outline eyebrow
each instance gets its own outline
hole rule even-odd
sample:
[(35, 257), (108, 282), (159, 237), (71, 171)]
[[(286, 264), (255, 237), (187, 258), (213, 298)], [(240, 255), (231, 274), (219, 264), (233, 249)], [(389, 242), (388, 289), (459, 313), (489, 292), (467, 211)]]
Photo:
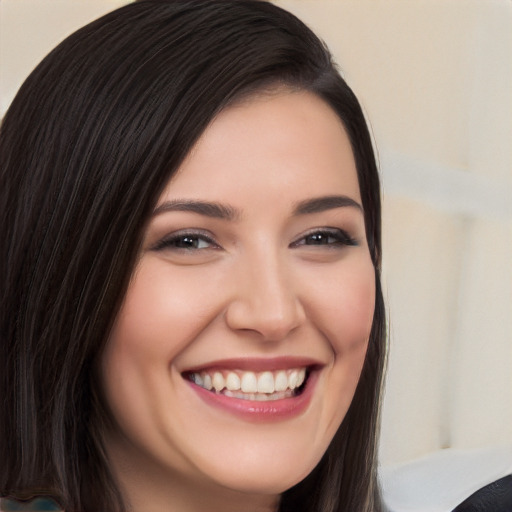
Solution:
[(363, 214), (363, 207), (356, 201), (348, 196), (340, 195), (333, 195), (331, 196), (327, 196), (305, 200), (296, 204), (292, 214), (297, 215), (313, 214), (337, 208), (346, 207), (352, 207), (357, 209)]
[(241, 212), (235, 208), (231, 206), (219, 203), (196, 200), (178, 200), (167, 201), (158, 206), (153, 212), (153, 217), (165, 212), (180, 211), (197, 213), (198, 214), (209, 217), (232, 221), (237, 220), (241, 217)]
[[(199, 214), (208, 217), (231, 221), (239, 220), (242, 216), (241, 211), (234, 207), (226, 204), (197, 200), (187, 200), (178, 199), (167, 201), (158, 206), (153, 212), (153, 217), (163, 213), (176, 211), (191, 212)], [(334, 195), (310, 199), (296, 203), (293, 210), (293, 216), (312, 214), (343, 207), (351, 207), (363, 212), (362, 206), (356, 201), (348, 196), (340, 195)]]

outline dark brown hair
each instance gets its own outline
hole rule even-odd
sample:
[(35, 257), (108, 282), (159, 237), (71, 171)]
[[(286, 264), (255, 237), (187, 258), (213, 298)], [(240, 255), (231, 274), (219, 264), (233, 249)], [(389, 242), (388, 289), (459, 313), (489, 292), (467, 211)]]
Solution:
[(97, 362), (123, 298), (135, 262), (145, 224), (163, 188), (214, 116), (229, 104), (255, 92), (281, 85), (313, 92), (326, 101), (341, 118), (351, 142), (357, 168), (369, 246), (375, 269), (377, 292), (372, 332), (363, 371), (352, 405), (321, 462), (305, 480), (283, 494), (280, 512), (377, 512), (380, 508), (376, 471), (376, 445), (381, 383), (385, 353), (384, 307), (380, 287), (380, 197), (379, 180), (370, 137), (358, 100), (337, 71), (325, 46), (300, 20), (268, 2), (253, 0), (141, 0), (117, 10), (73, 33), (45, 58), (24, 83), (5, 116), (0, 129), (0, 273), (0, 402), (0, 496), (22, 499), (38, 495), (52, 496), (69, 512), (123, 511), (122, 499), (109, 470), (101, 439), (104, 412), (97, 376)]

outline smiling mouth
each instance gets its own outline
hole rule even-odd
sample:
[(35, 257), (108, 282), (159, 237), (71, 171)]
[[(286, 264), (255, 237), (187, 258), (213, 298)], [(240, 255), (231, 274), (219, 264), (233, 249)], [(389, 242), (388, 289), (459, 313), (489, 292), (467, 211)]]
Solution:
[(244, 400), (257, 401), (272, 401), (295, 397), (301, 393), (305, 386), (310, 372), (307, 367), (258, 372), (238, 370), (223, 370), (192, 372), (186, 373), (184, 377), (200, 387), (213, 393)]

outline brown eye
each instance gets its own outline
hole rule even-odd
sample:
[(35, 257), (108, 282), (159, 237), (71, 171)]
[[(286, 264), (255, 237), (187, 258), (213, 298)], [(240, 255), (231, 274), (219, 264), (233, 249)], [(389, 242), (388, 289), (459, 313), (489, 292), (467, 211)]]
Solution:
[(292, 245), (295, 246), (328, 246), (332, 247), (343, 246), (353, 246), (358, 245), (357, 241), (351, 237), (344, 231), (340, 229), (327, 229), (323, 230), (319, 230), (308, 233)]
[(172, 245), (174, 247), (182, 249), (203, 249), (209, 247), (209, 242), (197, 236), (184, 235), (186, 236), (177, 237), (172, 240), (168, 245)]
[(305, 245), (325, 245), (338, 242), (338, 240), (334, 237), (328, 234), (322, 233), (316, 233), (305, 237), (304, 241)]
[(192, 233), (176, 233), (165, 238), (158, 242), (153, 248), (153, 250), (179, 250), (192, 251), (218, 248), (218, 245), (209, 237), (204, 234)]

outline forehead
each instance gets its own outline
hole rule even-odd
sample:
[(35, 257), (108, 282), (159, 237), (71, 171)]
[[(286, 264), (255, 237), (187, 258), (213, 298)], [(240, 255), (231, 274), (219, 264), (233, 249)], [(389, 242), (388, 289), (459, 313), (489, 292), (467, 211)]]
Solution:
[(170, 180), (163, 195), (209, 198), (216, 195), (232, 194), (232, 201), (242, 197), (244, 191), (263, 196), (277, 193), (285, 194), (291, 200), (300, 201), (306, 195), (312, 196), (338, 193), (348, 195), (360, 202), (359, 184), (352, 150), (345, 128), (334, 110), (321, 99), (309, 91), (286, 91), (258, 94), (226, 108), (212, 121), (190, 152), (175, 176)]

